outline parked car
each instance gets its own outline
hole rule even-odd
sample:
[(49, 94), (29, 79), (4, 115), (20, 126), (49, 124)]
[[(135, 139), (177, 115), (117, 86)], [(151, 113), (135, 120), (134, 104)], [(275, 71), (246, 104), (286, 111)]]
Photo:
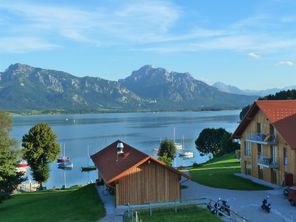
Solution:
[(296, 205), (296, 186), (293, 186), (289, 187), (288, 195), (288, 199), (291, 204), (291, 205), (295, 206), (293, 205)]

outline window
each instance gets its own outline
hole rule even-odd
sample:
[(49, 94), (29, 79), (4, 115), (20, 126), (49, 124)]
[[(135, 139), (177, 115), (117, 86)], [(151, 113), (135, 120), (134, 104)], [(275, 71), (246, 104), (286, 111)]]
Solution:
[(278, 152), (277, 146), (272, 146), (271, 153), (272, 151), (272, 156), (271, 154), (272, 158), (272, 162), (275, 163), (277, 162), (277, 150)]
[(245, 142), (245, 156), (251, 156), (251, 143), (249, 142)]
[(276, 130), (270, 123), (270, 133), (269, 131), (270, 136), (273, 136), (273, 138), (276, 138), (276, 134), (277, 134)]
[(284, 151), (283, 160), (284, 166), (287, 166), (288, 164), (288, 160), (287, 149), (288, 148), (284, 147)]
[(257, 155), (260, 156), (261, 156), (262, 151), (261, 146), (261, 144), (257, 144)]
[(258, 135), (259, 134), (261, 133), (261, 123), (257, 123), (256, 130)]

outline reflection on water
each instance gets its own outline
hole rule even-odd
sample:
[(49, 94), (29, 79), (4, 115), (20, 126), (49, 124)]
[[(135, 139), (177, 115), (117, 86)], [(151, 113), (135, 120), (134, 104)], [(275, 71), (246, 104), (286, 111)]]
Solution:
[[(88, 173), (81, 173), (81, 166), (89, 165), (90, 161), (87, 154), (87, 148), (89, 145), (90, 154), (95, 153), (116, 140), (120, 139), (148, 154), (154, 156), (157, 154), (153, 149), (159, 146), (160, 140), (167, 138), (173, 138), (173, 128), (176, 128), (176, 142), (182, 143), (184, 138), (184, 146), (186, 150), (194, 152), (194, 158), (186, 159), (179, 157), (176, 158), (175, 165), (182, 166), (190, 165), (195, 162), (203, 162), (207, 160), (207, 156), (201, 157), (195, 148), (194, 142), (201, 130), (208, 127), (222, 127), (232, 132), (237, 125), (239, 111), (210, 111), (208, 112), (183, 112), (141, 113), (88, 114), (62, 115), (19, 116), (14, 116), (14, 122), (12, 135), (20, 142), (22, 137), (35, 123), (46, 122), (51, 126), (58, 137), (58, 143), (66, 145), (66, 155), (71, 157), (74, 166), (73, 170), (66, 172), (67, 185), (82, 184), (87, 183), (89, 179)], [(51, 163), (51, 176), (46, 185), (50, 187), (54, 186), (58, 187), (62, 186), (64, 179), (64, 171), (57, 169), (56, 163)], [(89, 175), (93, 181), (96, 177), (96, 172), (91, 172)]]

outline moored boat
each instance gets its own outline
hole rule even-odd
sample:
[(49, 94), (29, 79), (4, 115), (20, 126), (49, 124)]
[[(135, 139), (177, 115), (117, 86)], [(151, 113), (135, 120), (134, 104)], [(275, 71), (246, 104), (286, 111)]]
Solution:
[(87, 154), (88, 158), (87, 160), (88, 164), (86, 166), (82, 166), (81, 168), (81, 172), (88, 172), (93, 171), (97, 169), (93, 164), (92, 166), (89, 162), (90, 158), (89, 145), (88, 147), (87, 151), (88, 150)]
[(86, 167), (81, 167), (81, 171), (83, 172), (87, 172), (96, 170), (96, 167), (94, 166), (84, 166)]
[(189, 158), (193, 157), (194, 155), (192, 151), (185, 151), (180, 153), (179, 152), (179, 156)]
[(62, 156), (57, 159), (57, 163), (61, 163), (70, 162), (70, 158), (65, 156)]
[(21, 160), (20, 162), (19, 160), (18, 167), (19, 168), (29, 167), (28, 166), (28, 164), (26, 160)]
[(57, 163), (61, 163), (70, 162), (70, 157), (67, 157), (66, 154), (65, 150), (66, 150), (65, 144), (64, 143), (63, 150), (63, 156), (61, 156), (57, 159)]
[(62, 169), (69, 170), (73, 169), (73, 165), (74, 166), (72, 162), (62, 162), (64, 163), (59, 163), (58, 166), (59, 169)]

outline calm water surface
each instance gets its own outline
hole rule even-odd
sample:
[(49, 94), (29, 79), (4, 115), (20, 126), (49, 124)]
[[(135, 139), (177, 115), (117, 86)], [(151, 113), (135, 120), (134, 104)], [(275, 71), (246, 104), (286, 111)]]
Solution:
[[(116, 140), (120, 139), (129, 144), (152, 156), (156, 156), (156, 152), (152, 149), (158, 147), (161, 139), (168, 138), (172, 139), (175, 127), (176, 142), (182, 143), (184, 141), (185, 150), (189, 150), (194, 152), (194, 158), (190, 159), (176, 158), (174, 165), (177, 166), (184, 165), (182, 166), (190, 165), (195, 162), (200, 163), (208, 160), (207, 156), (201, 157), (198, 153), (195, 147), (194, 142), (201, 130), (208, 127), (222, 127), (229, 131), (233, 132), (237, 125), (240, 110), (234, 111), (224, 111), (190, 112), (132, 113), (93, 114), (57, 115), (23, 116), (13, 116), (14, 122), (12, 136), (20, 142), (23, 135), (27, 133), (29, 129), (39, 122), (47, 122), (58, 136), (58, 143), (66, 147), (66, 155), (71, 157), (74, 167), (72, 171), (66, 171), (66, 180), (67, 186), (78, 184), (86, 184), (90, 179), (95, 180), (97, 173), (94, 171), (90, 173), (81, 173), (81, 166), (91, 165), (91, 161), (88, 157), (88, 146), (91, 155), (95, 153)], [(64, 171), (57, 168), (56, 163), (51, 163), (51, 176), (45, 185), (49, 188), (54, 186), (61, 187), (64, 183)]]

